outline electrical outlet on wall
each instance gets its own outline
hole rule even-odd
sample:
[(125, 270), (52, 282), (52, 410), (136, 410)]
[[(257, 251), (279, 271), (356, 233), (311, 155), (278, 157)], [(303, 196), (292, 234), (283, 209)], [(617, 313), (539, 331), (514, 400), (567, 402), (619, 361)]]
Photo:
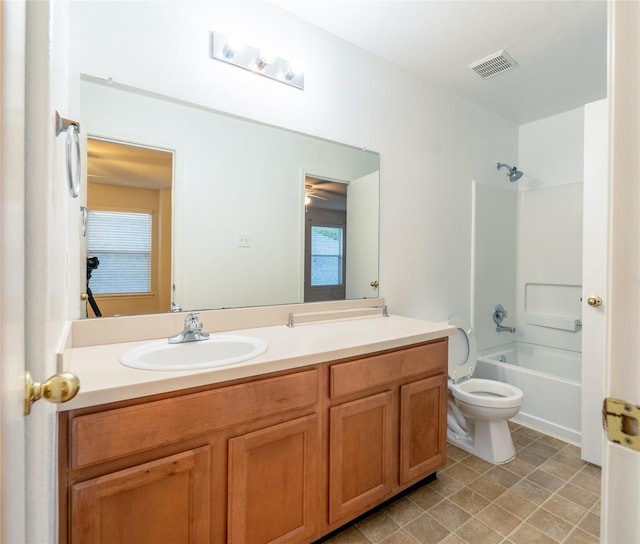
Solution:
[(236, 246), (239, 247), (251, 247), (251, 235), (248, 233), (239, 233), (236, 237)]

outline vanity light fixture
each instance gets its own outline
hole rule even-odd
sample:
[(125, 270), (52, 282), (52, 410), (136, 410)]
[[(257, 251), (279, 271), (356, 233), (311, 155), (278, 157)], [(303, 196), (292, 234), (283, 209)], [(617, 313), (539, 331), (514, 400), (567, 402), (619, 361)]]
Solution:
[(289, 61), (273, 54), (266, 50), (246, 44), (241, 38), (234, 36), (228, 37), (213, 31), (210, 34), (210, 50), (211, 58), (242, 68), (303, 90), (304, 86), (304, 73), (301, 62), (297, 60)]

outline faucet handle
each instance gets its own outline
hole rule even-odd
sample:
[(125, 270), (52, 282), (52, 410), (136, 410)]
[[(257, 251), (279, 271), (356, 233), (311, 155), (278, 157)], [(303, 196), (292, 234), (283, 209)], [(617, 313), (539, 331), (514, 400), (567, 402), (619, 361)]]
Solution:
[(190, 312), (185, 318), (185, 327), (190, 330), (202, 330), (202, 323), (198, 322), (199, 312)]

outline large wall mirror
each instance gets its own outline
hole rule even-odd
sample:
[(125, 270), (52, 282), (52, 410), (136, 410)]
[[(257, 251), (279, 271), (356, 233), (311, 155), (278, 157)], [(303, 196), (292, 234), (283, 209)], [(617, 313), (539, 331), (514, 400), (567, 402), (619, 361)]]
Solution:
[[(172, 301), (184, 310), (225, 308), (295, 303), (318, 300), (378, 297), (379, 154), (233, 116), (155, 94), (85, 76), (81, 80), (82, 122), (88, 136), (87, 185), (89, 218), (86, 254), (99, 262), (89, 261), (90, 285), (99, 313), (105, 316), (169, 311)], [(88, 306), (89, 317), (98, 314)]]

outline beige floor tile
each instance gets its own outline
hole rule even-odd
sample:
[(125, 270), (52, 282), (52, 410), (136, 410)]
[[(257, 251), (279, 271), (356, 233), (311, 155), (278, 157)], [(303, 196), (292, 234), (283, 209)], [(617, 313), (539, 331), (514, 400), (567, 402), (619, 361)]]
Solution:
[(578, 470), (575, 468), (561, 462), (554, 458), (552, 458), (544, 462), (539, 468), (544, 471), (556, 477), (567, 481), (577, 474)]
[(495, 465), (483, 460), (478, 457), (469, 455), (462, 463), (465, 466), (481, 474), (494, 467)]
[(347, 528), (330, 539), (325, 542), (328, 544), (371, 544), (369, 540), (356, 528), (352, 526)]
[(400, 526), (402, 526), (419, 516), (424, 510), (409, 499), (405, 498), (401, 498), (388, 505), (384, 510), (393, 521)]
[(444, 496), (436, 492), (431, 486), (431, 483), (417, 489), (405, 497), (423, 510), (427, 510), (439, 502), (445, 499)]
[(483, 522), (490, 528), (504, 536), (506, 536), (514, 530), (521, 522), (521, 520), (507, 511), (494, 504), (493, 503), (479, 513), (475, 518)]
[(542, 470), (536, 470), (528, 475), (526, 479), (538, 485), (543, 488), (555, 493), (560, 488), (567, 482)]
[(574, 526), (570, 523), (561, 519), (553, 514), (543, 509), (539, 509), (527, 519), (527, 523), (533, 526), (540, 531), (557, 542), (560, 542), (570, 533)]
[(555, 459), (579, 470), (584, 468), (587, 463), (580, 458), (580, 450), (573, 446), (568, 446), (554, 456)]
[(406, 532), (402, 530), (398, 530), (383, 539), (379, 544), (415, 544), (419, 542)]
[(431, 508), (428, 512), (432, 517), (451, 532), (453, 532), (471, 518), (471, 515), (466, 512), (451, 501), (446, 500)]
[(585, 532), (578, 528), (575, 528), (564, 541), (563, 544), (599, 544), (599, 539)]
[(514, 473), (521, 477), (524, 477), (531, 473), (536, 467), (516, 455), (516, 457), (511, 461), (501, 466), (507, 470)]
[(578, 527), (593, 536), (599, 538), (600, 534), (600, 526), (601, 520), (600, 516), (593, 513), (589, 512), (585, 517), (578, 525)]
[(466, 487), (480, 494), (490, 500), (494, 500), (507, 490), (505, 487), (483, 475), (472, 482)]
[(466, 484), (478, 477), (480, 474), (474, 470), (466, 466), (462, 463), (457, 463), (453, 466), (444, 470), (447, 475), (464, 484)]
[(539, 439), (540, 438), (544, 435), (538, 431), (522, 425), (515, 431), (513, 431), (517, 434), (520, 434), (526, 436), (527, 436), (535, 440)]
[(601, 478), (601, 467), (598, 466), (590, 463), (588, 463), (582, 468), (581, 472), (587, 475), (597, 479), (600, 480)]
[(454, 534), (450, 534), (441, 541), (440, 544), (465, 544), (463, 540), (462, 540)]
[(464, 484), (448, 475), (445, 473), (440, 473), (435, 481), (434, 481), (427, 485), (435, 491), (446, 497), (451, 494), (460, 489)]
[(356, 528), (360, 530), (372, 543), (377, 543), (398, 529), (399, 527), (387, 514), (385, 510), (382, 510), (368, 516), (363, 520), (356, 524)]
[(517, 457), (528, 463), (537, 467), (544, 463), (547, 459), (547, 458), (533, 451), (529, 450), (528, 446), (517, 452)]
[(470, 489), (465, 487), (455, 493), (448, 498), (450, 500), (472, 516), (478, 513), (490, 503), (488, 499)]
[(601, 484), (600, 480), (592, 477), (588, 476), (581, 471), (573, 477), (569, 482), (588, 491), (598, 496), (601, 492)]
[(511, 491), (532, 502), (537, 505), (541, 505), (544, 502), (551, 496), (552, 492), (541, 487), (528, 479), (523, 479), (511, 487)]
[(515, 544), (555, 544), (555, 541), (532, 526), (526, 523), (522, 523), (509, 537), (509, 540)]
[(420, 516), (406, 525), (403, 529), (420, 543), (423, 544), (434, 544), (439, 542), (449, 535), (450, 531), (431, 517), (429, 514), (425, 513)]
[(592, 508), (596, 503), (599, 497), (598, 496), (570, 483), (567, 483), (556, 492), (560, 496), (574, 502), (579, 505), (587, 509)]
[(546, 444), (558, 450), (564, 449), (565, 447), (569, 445), (566, 441), (547, 435), (543, 435), (537, 440), (541, 443)]
[(547, 459), (548, 459), (559, 453), (560, 449), (549, 445), (544, 443), (539, 440), (536, 440), (526, 448), (530, 451)]
[(532, 443), (533, 439), (530, 437), (514, 432), (512, 434), (512, 438), (516, 451), (518, 451)]
[(463, 450), (453, 445), (449, 444), (447, 446), (447, 457), (449, 457), (456, 461), (460, 461), (471, 455)]
[(579, 505), (558, 495), (553, 495), (541, 506), (546, 510), (552, 513), (562, 519), (574, 525), (584, 518), (587, 511), (586, 509)]
[(526, 519), (537, 507), (537, 505), (511, 490), (509, 490), (498, 498), (494, 503), (522, 520)]
[(499, 544), (502, 540), (502, 536), (481, 522), (474, 518), (473, 518), (454, 533), (466, 544)]
[(493, 480), (504, 487), (509, 488), (519, 481), (521, 477), (505, 468), (499, 466), (495, 466), (495, 467), (486, 472), (485, 476)]

